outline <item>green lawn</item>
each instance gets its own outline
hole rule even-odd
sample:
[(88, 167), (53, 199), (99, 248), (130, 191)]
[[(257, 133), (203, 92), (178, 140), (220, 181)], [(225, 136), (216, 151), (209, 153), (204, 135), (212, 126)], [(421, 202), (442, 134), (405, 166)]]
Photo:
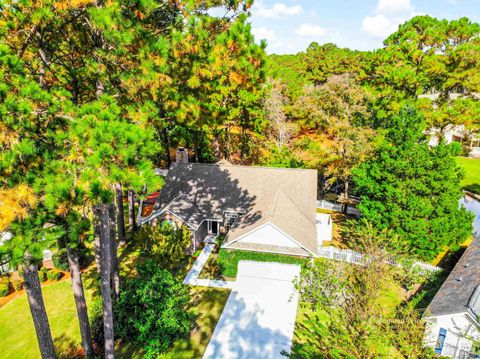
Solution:
[[(0, 352), (2, 358), (9, 358), (36, 359), (40, 357), (33, 323), (30, 312), (26, 295), (25, 294), (0, 308)], [(43, 288), (43, 294), (52, 334), (54, 338), (54, 342), (58, 352), (62, 352), (80, 347), (81, 341), (79, 328), (70, 280), (66, 280), (60, 282), (48, 285)], [(87, 292), (87, 300), (90, 301), (91, 297), (89, 292)]]
[(472, 192), (480, 194), (480, 159), (476, 158), (470, 158), (458, 157), (457, 160), (460, 165), (464, 168), (465, 172), (465, 177), (462, 181), (462, 187)]
[[(192, 297), (191, 304), (197, 315), (194, 327), (188, 339), (177, 341), (171, 350), (160, 358), (196, 358), (202, 356), (224, 307), (231, 290), (191, 287), (191, 293)], [(42, 287), (48, 317), (58, 354), (69, 358), (74, 357), (74, 352), (82, 346), (70, 279)], [(24, 294), (0, 308), (0, 358), (10, 358), (35, 359), (40, 358), (37, 341), (26, 295)], [(132, 246), (121, 250), (120, 257), (121, 261), (120, 270), (122, 276), (132, 276), (136, 274), (135, 265), (141, 258), (141, 250)], [(142, 350), (127, 343), (117, 342), (116, 350), (118, 358), (143, 358)], [(97, 274), (93, 266), (83, 276), (85, 288), (92, 288), (87, 290), (87, 303), (91, 302), (94, 287), (92, 283)], [(173, 272), (178, 279), (183, 279), (193, 262), (193, 258), (187, 257)]]

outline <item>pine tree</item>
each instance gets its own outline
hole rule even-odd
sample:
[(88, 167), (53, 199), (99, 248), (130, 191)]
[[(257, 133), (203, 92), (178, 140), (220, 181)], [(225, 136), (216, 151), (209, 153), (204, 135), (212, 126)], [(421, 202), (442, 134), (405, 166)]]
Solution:
[(379, 229), (391, 229), (399, 236), (403, 250), (417, 258), (424, 260), (431, 260), (446, 246), (456, 247), (470, 235), (472, 228), (472, 216), (463, 207), (459, 209), (459, 201), (463, 194), (460, 185), (462, 173), (455, 161), (456, 150), (454, 145), (441, 144), (433, 148), (429, 147), (423, 133), (423, 118), (413, 108), (404, 108), (400, 114), (391, 118), (384, 141), (380, 146), (374, 158), (364, 163), (354, 174), (356, 190), (361, 197), (360, 209), (363, 217)]

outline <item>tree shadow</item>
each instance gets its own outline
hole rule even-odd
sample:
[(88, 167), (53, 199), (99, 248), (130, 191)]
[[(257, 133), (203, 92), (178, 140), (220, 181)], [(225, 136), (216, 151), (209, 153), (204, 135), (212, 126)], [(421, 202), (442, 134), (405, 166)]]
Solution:
[(70, 337), (63, 334), (53, 337), (56, 352), (59, 359), (80, 359), (84, 358), (84, 352), (81, 344), (75, 341)]
[[(225, 211), (240, 212), (244, 213), (241, 221), (237, 221), (236, 226), (246, 227), (261, 219), (265, 212), (267, 205), (257, 201), (257, 195), (253, 193), (261, 191), (271, 195), (261, 201), (272, 200), (279, 183), (277, 179), (266, 185), (261, 183), (263, 179), (259, 177), (257, 172), (234, 166), (221, 166), (213, 164), (177, 164), (170, 169), (165, 185), (161, 191), (154, 208), (154, 212), (160, 210), (170, 204), (172, 209), (184, 221), (198, 225), (205, 219), (222, 219)], [(253, 187), (257, 191), (248, 191)], [(172, 200), (176, 205), (171, 205)]]
[(231, 293), (226, 306), (218, 322), (213, 335), (209, 343), (204, 358), (218, 358), (231, 357), (248, 359), (259, 358), (278, 358), (282, 357), (282, 352), (290, 350), (291, 340), (284, 332), (263, 326), (260, 322), (260, 316), (263, 312), (261, 308), (256, 305), (253, 307), (248, 307), (237, 291)]

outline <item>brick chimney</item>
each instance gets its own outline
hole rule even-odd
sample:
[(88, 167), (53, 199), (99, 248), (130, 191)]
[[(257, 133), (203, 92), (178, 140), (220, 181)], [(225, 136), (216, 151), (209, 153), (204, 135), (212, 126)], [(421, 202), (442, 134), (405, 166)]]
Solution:
[(188, 150), (183, 147), (179, 147), (176, 151), (176, 163), (187, 163), (189, 162), (188, 157)]

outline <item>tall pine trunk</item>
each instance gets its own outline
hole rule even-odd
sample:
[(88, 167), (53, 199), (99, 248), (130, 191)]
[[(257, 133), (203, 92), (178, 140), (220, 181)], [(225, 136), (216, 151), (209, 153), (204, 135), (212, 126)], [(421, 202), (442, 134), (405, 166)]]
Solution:
[(115, 197), (117, 214), (116, 218), (117, 222), (118, 240), (118, 244), (122, 246), (126, 244), (125, 221), (124, 217), (123, 194), (122, 184), (118, 181), (115, 185)]
[(119, 266), (117, 252), (117, 244), (114, 230), (110, 233), (114, 236), (110, 240), (110, 244), (111, 266), (111, 283), (113, 291), (113, 297), (115, 300), (119, 297), (120, 291), (120, 285)]
[(86, 357), (92, 357), (95, 355), (91, 333), (90, 325), (88, 315), (88, 310), (82, 280), (78, 255), (67, 244), (66, 249), (72, 282), (72, 286), (79, 323), (83, 349)]
[[(22, 266), (24, 280), (24, 284), (28, 299), (30, 309), (34, 324), (39, 347), (42, 359), (52, 359), (56, 358), (55, 350), (43, 298), (37, 267), (33, 264), (26, 264)], [(27, 263), (29, 260), (27, 257)]]
[(132, 190), (128, 190), (128, 213), (129, 227), (129, 231), (132, 233), (136, 231), (136, 225), (135, 204), (135, 192)]
[(96, 224), (98, 227), (101, 264), (100, 269), (101, 279), (101, 288), (103, 304), (104, 337), (105, 345), (105, 359), (112, 359), (115, 357), (114, 348), (114, 338), (113, 315), (112, 304), (111, 281), (111, 276), (112, 248), (111, 241), (115, 239), (115, 208), (112, 204), (108, 205), (103, 204), (94, 207), (94, 213), (96, 217)]

